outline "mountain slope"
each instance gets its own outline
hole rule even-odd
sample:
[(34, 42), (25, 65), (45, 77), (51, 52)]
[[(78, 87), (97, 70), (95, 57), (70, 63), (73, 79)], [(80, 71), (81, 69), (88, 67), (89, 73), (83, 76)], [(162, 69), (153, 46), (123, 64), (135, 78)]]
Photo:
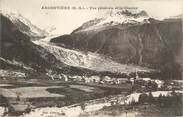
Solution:
[[(103, 66), (98, 66), (99, 70), (95, 69), (96, 67), (90, 68), (92, 67), (83, 67), (88, 64), (85, 62), (83, 66), (82, 65), (79, 61), (84, 59), (87, 55), (83, 55), (79, 56), (77, 55), (80, 55), (80, 53), (62, 48), (60, 49), (55, 49), (56, 47), (52, 45), (47, 45), (42, 47), (39, 45), (34, 44), (30, 39), (30, 37), (23, 33), (6, 17), (2, 15), (1, 14), (1, 19), (2, 29), (1, 33), (2, 33), (1, 45), (0, 64), (0, 69), (7, 70), (6, 73), (9, 71), (13, 72), (28, 73), (34, 74), (34, 79), (35, 78), (39, 77), (39, 75), (35, 76), (37, 74), (42, 73), (46, 73), (51, 70), (53, 73), (58, 74), (77, 75), (111, 75), (113, 76), (118, 75), (122, 75), (122, 73), (116, 74), (117, 71), (111, 71), (106, 69), (107, 67), (104, 70)], [(78, 56), (78, 60), (73, 58), (77, 57), (76, 56)], [(58, 56), (55, 55), (58, 54)], [(101, 58), (100, 61), (102, 60)], [(120, 68), (123, 69), (125, 68)]]
[(41, 38), (43, 38), (49, 34), (45, 31), (39, 28), (33, 24), (28, 19), (24, 17), (20, 14), (12, 13), (4, 13), (3, 11), (3, 15), (10, 19), (13, 24), (23, 33), (34, 39)]
[(93, 71), (102, 72), (104, 71), (114, 73), (123, 73), (130, 74), (131, 72), (135, 72), (135, 70), (139, 71), (140, 72), (149, 72), (154, 70), (137, 66), (121, 64), (115, 62), (108, 58), (104, 56), (102, 56), (98, 54), (89, 52), (85, 53), (83, 52), (70, 49), (68, 49), (54, 45), (53, 43), (48, 42), (49, 39), (45, 38), (47, 39), (37, 40), (39, 41), (34, 41), (34, 43), (44, 48), (55, 56), (57, 59), (58, 60), (70, 66), (88, 69)]
[(40, 71), (44, 71), (48, 68), (55, 67), (57, 64), (58, 66), (56, 67), (62, 67), (62, 63), (58, 62), (56, 58), (51, 54), (41, 47), (36, 45), (29, 40), (30, 38), (30, 37), (19, 31), (19, 29), (7, 18), (2, 15), (1, 16), (2, 31), (1, 48), (1, 52), (0, 57), (6, 60), (13, 61), (15, 61), (26, 65), (36, 70)]
[(144, 11), (140, 11), (138, 10), (134, 12), (135, 11), (126, 10), (122, 10), (118, 11), (119, 10), (115, 11), (111, 11), (110, 13), (106, 13), (106, 15), (105, 17), (97, 18), (93, 19), (95, 20), (91, 20), (85, 23), (81, 26), (72, 32), (73, 33), (83, 32), (86, 31), (86, 32), (91, 31), (99, 31), (103, 30), (107, 28), (111, 28), (112, 26), (121, 25), (125, 25), (129, 26), (130, 25), (134, 25), (148, 23), (148, 18), (149, 18), (148, 14)]
[[(162, 74), (161, 77), (168, 78), (182, 78), (182, 71), (181, 64), (177, 62), (177, 58), (181, 58), (182, 36), (182, 24), (181, 19), (168, 20), (160, 21), (150, 18), (145, 21), (147, 22), (133, 24), (129, 23), (106, 26), (101, 26), (91, 30), (88, 30), (85, 28), (81, 28), (81, 27), (69, 35), (60, 36), (51, 40), (53, 42), (63, 47), (69, 48), (73, 48), (81, 50), (86, 52), (89, 51), (105, 55), (111, 57), (115, 61), (125, 64), (134, 64), (148, 67), (160, 70)], [(94, 25), (92, 25), (86, 28), (89, 29)]]

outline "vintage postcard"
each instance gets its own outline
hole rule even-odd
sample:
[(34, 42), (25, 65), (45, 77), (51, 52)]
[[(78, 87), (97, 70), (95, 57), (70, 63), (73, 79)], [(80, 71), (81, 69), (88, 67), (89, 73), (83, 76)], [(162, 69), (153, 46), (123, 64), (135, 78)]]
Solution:
[(183, 117), (183, 48), (183, 39), (183, 0), (0, 0), (0, 100), (0, 117)]

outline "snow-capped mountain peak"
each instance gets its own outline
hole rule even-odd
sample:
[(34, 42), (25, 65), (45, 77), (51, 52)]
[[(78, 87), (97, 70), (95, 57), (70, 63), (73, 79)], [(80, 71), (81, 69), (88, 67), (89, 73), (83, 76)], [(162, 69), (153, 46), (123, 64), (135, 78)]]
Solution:
[(85, 23), (80, 27), (73, 32), (88, 31), (95, 30), (107, 27), (108, 26), (112, 26), (122, 24), (140, 24), (149, 23), (148, 20), (150, 18), (146, 12), (147, 11), (134, 10), (130, 10), (124, 9), (126, 10), (113, 10), (109, 12), (106, 12), (104, 16), (99, 18), (95, 18), (94, 20), (91, 20)]
[(48, 35), (49, 34), (45, 31), (39, 28), (33, 24), (26, 18), (20, 14), (18, 13), (9, 12), (5, 11), (1, 11), (2, 15), (3, 15), (10, 19), (12, 22), (13, 23), (16, 25), (21, 32), (33, 38), (42, 38)]
[(136, 10), (135, 12), (133, 11), (128, 10), (126, 9), (127, 10), (116, 11), (113, 13), (111, 13), (111, 15), (120, 16), (135, 17), (133, 18), (144, 17), (148, 17), (148, 13), (147, 15), (146, 11), (142, 10), (143, 11)]

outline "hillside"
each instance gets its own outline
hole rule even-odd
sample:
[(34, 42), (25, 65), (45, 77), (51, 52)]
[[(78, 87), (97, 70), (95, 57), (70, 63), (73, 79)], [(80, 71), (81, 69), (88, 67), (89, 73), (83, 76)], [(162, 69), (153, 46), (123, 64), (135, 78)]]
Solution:
[(161, 77), (166, 78), (180, 79), (182, 76), (181, 74), (182, 70), (180, 60), (181, 60), (182, 34), (182, 24), (181, 19), (161, 20), (163, 21), (156, 20), (152, 18), (145, 17), (141, 22), (136, 22), (130, 23), (134, 20), (128, 20), (128, 22), (122, 22), (117, 24), (111, 25), (103, 25), (105, 24), (99, 25), (101, 21), (97, 19), (96, 23), (91, 23), (95, 21), (89, 21), (90, 24), (86, 26), (86, 23), (74, 31), (70, 35), (66, 35), (55, 38), (50, 41), (60, 46), (67, 48), (78, 49), (85, 52), (89, 52), (88, 51), (104, 55), (109, 57), (113, 60), (120, 63), (125, 64), (133, 64), (147, 67), (159, 70), (161, 71)]
[[(51, 70), (54, 73), (58, 74), (77, 75), (113, 75), (111, 76), (118, 75), (125, 75), (122, 73), (126, 73), (128, 72), (130, 67), (129, 68), (124, 65), (121, 65), (110, 60), (105, 59), (101, 58), (96, 55), (89, 55), (87, 58), (87, 55), (76, 51), (58, 47), (58, 46), (51, 45), (48, 43), (39, 44), (35, 44), (36, 40), (34, 43), (31, 41), (29, 36), (21, 32), (18, 27), (11, 22), (8, 18), (2, 15), (1, 14), (2, 32), (1, 48), (0, 65), (0, 69), (7, 70), (6, 72), (10, 71), (14, 72), (15, 71), (22, 73), (34, 73), (32, 74), (46, 73)], [(139, 70), (145, 71), (149, 71), (148, 69), (140, 68), (139, 66)], [(131, 71), (135, 71), (134, 70), (133, 65), (131, 68), (133, 68)], [(42, 41), (36, 41), (40, 43)], [(89, 64), (87, 62), (93, 62)], [(100, 66), (99, 63), (103, 63)], [(96, 64), (92, 63), (96, 62)], [(83, 64), (81, 63), (84, 62)]]
[(20, 31), (19, 30), (10, 20), (2, 15), (1, 16), (1, 23), (3, 28), (2, 29), (1, 51), (1, 58), (6, 59), (4, 60), (14, 61), (23, 65), (26, 65), (38, 71), (44, 71), (49, 68), (54, 67), (56, 66), (54, 65), (58, 65), (58, 67), (61, 67), (63, 65), (59, 62), (58, 62), (56, 58), (44, 49), (41, 47), (36, 45), (30, 41), (30, 37)]
[(19, 30), (21, 32), (27, 35), (28, 36), (32, 39), (38, 39), (46, 37), (49, 34), (44, 30), (39, 28), (33, 24), (32, 25), (31, 21), (20, 14), (16, 13), (8, 13), (7, 11), (7, 14), (5, 11), (1, 13), (8, 18)]
[(50, 37), (43, 39), (35, 41), (32, 42), (44, 48), (57, 58), (59, 61), (69, 66), (73, 66), (74, 67), (88, 69), (93, 71), (102, 72), (121, 73), (129, 74), (132, 72), (138, 71), (141, 72), (147, 72), (154, 71), (154, 70), (143, 67), (131, 65), (121, 64), (114, 61), (109, 58), (96, 53), (88, 52), (87, 53), (76, 50), (68, 49), (61, 47), (58, 46), (48, 41), (52, 38), (48, 39)]

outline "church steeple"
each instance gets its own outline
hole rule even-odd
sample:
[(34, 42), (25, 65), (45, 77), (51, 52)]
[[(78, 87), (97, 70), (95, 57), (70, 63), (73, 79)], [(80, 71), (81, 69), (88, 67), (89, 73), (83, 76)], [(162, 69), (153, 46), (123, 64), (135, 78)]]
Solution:
[(135, 79), (138, 79), (139, 77), (137, 70), (137, 68), (135, 68)]

